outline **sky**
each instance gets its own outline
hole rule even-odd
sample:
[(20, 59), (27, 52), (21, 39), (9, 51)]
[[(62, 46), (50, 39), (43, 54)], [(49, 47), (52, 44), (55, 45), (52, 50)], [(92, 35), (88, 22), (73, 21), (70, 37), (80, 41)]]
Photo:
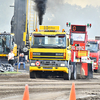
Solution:
[(10, 32), (10, 22), (12, 17), (14, 13), (14, 11), (13, 13), (14, 7), (9, 7), (12, 5), (14, 5), (14, 0), (0, 0), (0, 32), (5, 32), (3, 31)]
[(86, 23), (91, 23), (92, 25), (92, 27), (91, 28), (87, 28), (87, 33), (89, 38), (95, 38), (95, 36), (100, 36), (100, 27), (99, 29), (100, 23), (100, 0), (48, 0), (47, 4), (47, 8), (44, 16), (43, 22), (44, 26), (45, 24), (48, 25), (48, 24), (55, 25), (60, 25), (62, 30), (64, 28), (67, 32), (69, 31), (69, 27), (66, 27), (66, 22), (70, 22), (71, 24), (86, 25), (88, 24)]
[[(47, 0), (46, 9), (45, 13), (43, 17), (43, 25), (60, 25), (61, 30), (62, 29), (64, 28), (67, 32), (69, 31), (69, 27), (66, 27), (66, 22), (70, 22), (71, 24), (86, 25), (88, 24), (86, 23), (91, 23), (92, 25), (92, 27), (91, 28), (87, 28), (88, 39), (89, 38), (95, 38), (95, 36), (100, 36), (100, 27), (99, 29), (100, 23), (100, 0)], [(0, 0), (1, 1), (0, 4), (0, 32), (1, 32), (5, 31), (10, 32), (10, 22), (13, 15), (14, 11), (13, 12), (14, 8), (9, 6), (14, 4), (14, 0)]]

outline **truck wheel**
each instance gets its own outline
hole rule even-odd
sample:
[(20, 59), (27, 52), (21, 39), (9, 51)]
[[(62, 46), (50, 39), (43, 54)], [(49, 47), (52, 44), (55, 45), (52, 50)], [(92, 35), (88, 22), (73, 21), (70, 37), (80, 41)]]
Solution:
[(30, 78), (36, 78), (36, 73), (34, 72), (30, 72)]
[(65, 81), (66, 80), (70, 80), (71, 78), (71, 68), (69, 67), (68, 73), (64, 73), (63, 77)]
[(68, 73), (64, 73), (63, 77), (65, 81), (66, 80), (68, 79)]
[(76, 80), (77, 78), (77, 73), (76, 64), (73, 69), (73, 72), (71, 76), (72, 76), (72, 79)]
[(69, 66), (68, 76), (68, 80), (72, 79), (71, 78), (71, 68)]

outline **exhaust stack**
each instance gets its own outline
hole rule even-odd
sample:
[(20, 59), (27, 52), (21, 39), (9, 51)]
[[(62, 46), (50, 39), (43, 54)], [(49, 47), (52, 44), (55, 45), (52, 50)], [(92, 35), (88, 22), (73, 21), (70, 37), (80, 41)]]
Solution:
[(36, 4), (36, 11), (38, 12), (39, 24), (40, 25), (42, 25), (43, 20), (43, 16), (45, 13), (46, 8), (46, 4), (47, 0), (34, 0), (34, 1)]

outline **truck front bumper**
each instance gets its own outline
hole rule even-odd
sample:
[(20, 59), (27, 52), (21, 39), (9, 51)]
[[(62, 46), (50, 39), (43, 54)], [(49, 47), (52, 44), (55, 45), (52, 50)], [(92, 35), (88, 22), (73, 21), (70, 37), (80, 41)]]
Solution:
[(68, 73), (68, 68), (66, 67), (52, 67), (48, 66), (50, 67), (44, 66), (30, 66), (30, 70), (29, 68), (30, 72), (35, 71), (52, 71), (50, 72), (61, 71), (67, 73)]

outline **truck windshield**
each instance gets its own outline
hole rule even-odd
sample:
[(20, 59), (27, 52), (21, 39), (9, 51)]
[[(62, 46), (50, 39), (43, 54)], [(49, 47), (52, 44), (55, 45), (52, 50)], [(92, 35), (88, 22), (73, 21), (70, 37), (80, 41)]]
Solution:
[(38, 48), (36, 47), (41, 48), (66, 48), (66, 40), (65, 35), (61, 36), (50, 36), (52, 35), (48, 36), (40, 36), (34, 35), (32, 36), (31, 47), (34, 48)]
[(80, 33), (82, 34), (78, 33), (71, 33), (71, 35), (74, 41), (84, 41), (85, 39), (85, 33)]
[(0, 53), (7, 53), (7, 55), (10, 51), (10, 35), (0, 35)]
[(98, 44), (96, 43), (88, 42), (86, 46), (86, 50), (89, 50), (91, 52), (97, 52), (98, 50)]

